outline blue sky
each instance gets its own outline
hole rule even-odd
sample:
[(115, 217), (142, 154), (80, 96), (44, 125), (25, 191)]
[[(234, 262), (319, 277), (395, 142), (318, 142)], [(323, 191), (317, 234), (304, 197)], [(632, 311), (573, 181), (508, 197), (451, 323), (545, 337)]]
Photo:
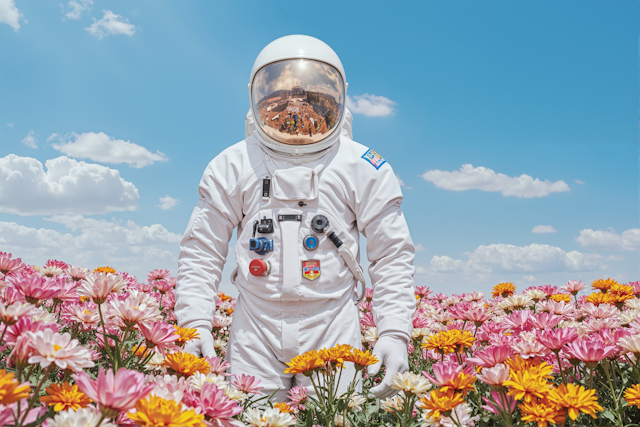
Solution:
[[(292, 8), (256, 1), (228, 2), (108, 1), (34, 2), (0, 0), (0, 251), (10, 251), (30, 263), (41, 264), (52, 257), (89, 267), (106, 264), (141, 276), (154, 267), (176, 269), (179, 240), (198, 197), (197, 186), (205, 166), (219, 152), (243, 138), (249, 73), (257, 53), (276, 37), (298, 33), (319, 37), (334, 48), (345, 66), (354, 117), (354, 139), (374, 149), (391, 164), (404, 184), (404, 210), (418, 251), (416, 283), (442, 292), (487, 291), (498, 282), (512, 281), (521, 287), (612, 276), (624, 282), (638, 280), (638, 80), (637, 76), (638, 10), (635, 1), (569, 1), (299, 2)], [(231, 255), (221, 288), (233, 293), (227, 277), (235, 262)]]

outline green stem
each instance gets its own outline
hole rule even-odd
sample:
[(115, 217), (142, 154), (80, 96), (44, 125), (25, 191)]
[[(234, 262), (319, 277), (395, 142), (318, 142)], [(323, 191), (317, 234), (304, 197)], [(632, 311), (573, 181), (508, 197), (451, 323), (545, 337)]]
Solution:
[(101, 304), (97, 304), (102, 325), (103, 333), (103, 340), (106, 352), (109, 359), (112, 363), (112, 370), (117, 373), (117, 361), (114, 360), (108, 341), (108, 338), (106, 332), (106, 328), (101, 308)]
[(610, 391), (612, 400), (614, 401), (616, 413), (619, 423), (619, 427), (623, 427), (623, 421), (620, 414), (619, 404), (612, 381), (611, 380), (611, 376), (609, 372), (609, 368), (608, 363), (604, 363), (603, 365)]
[(6, 332), (8, 328), (8, 325), (4, 324), (4, 329), (1, 336), (0, 337), (0, 343), (1, 345), (4, 341), (3, 340)]
[(42, 379), (38, 383), (36, 387), (33, 392), (31, 399), (29, 400), (28, 405), (25, 411), (24, 415), (19, 423), (19, 426), (22, 426), (26, 419), (33, 405), (38, 398), (39, 393), (42, 386), (46, 380), (50, 372), (54, 365), (52, 364), (47, 367), (44, 372)]
[(558, 361), (558, 365), (561, 373), (562, 380), (565, 385), (567, 384), (567, 380), (566, 380), (562, 364), (561, 360), (559, 356), (559, 350), (554, 351), (554, 352), (556, 355)]

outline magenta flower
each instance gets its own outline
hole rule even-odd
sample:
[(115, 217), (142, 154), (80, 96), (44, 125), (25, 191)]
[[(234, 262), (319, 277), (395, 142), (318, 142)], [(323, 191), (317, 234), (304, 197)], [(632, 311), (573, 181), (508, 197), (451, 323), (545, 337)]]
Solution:
[(483, 382), (489, 385), (496, 386), (500, 386), (505, 381), (509, 380), (509, 367), (504, 364), (500, 363), (491, 368), (483, 368), (481, 374), (477, 374), (477, 378)]
[(20, 274), (8, 278), (8, 280), (25, 298), (27, 302), (34, 304), (39, 304), (40, 301), (53, 298), (59, 294), (61, 290), (58, 283), (45, 277), (37, 275), (31, 276), (27, 276)]
[(115, 375), (112, 370), (100, 371), (96, 380), (92, 380), (84, 371), (73, 375), (73, 377), (79, 389), (91, 399), (99, 404), (100, 411), (107, 417), (112, 418), (117, 416), (120, 411), (127, 411), (134, 408), (135, 404), (140, 400), (147, 396), (154, 388), (155, 384), (144, 384), (144, 375), (139, 372), (120, 368)]
[(362, 313), (360, 318), (360, 322), (361, 326), (366, 328), (375, 327), (375, 325), (372, 313), (368, 312), (366, 313)]
[(169, 277), (170, 273), (168, 270), (164, 269), (155, 269), (148, 273), (148, 277), (147, 278), (149, 282), (151, 282), (157, 280), (163, 280)]
[(183, 399), (184, 403), (189, 406), (195, 408), (197, 412), (211, 418), (215, 425), (226, 427), (244, 426), (245, 425), (232, 417), (242, 412), (242, 407), (238, 406), (237, 403), (231, 400), (225, 395), (223, 390), (218, 388), (213, 382), (205, 382), (199, 395), (191, 390), (186, 393)]
[(506, 326), (515, 330), (519, 330), (525, 327), (529, 319), (532, 312), (529, 310), (517, 310), (505, 317), (503, 322)]
[(365, 299), (370, 300), (372, 300), (374, 291), (373, 288), (365, 288)]
[(294, 409), (303, 410), (305, 409), (305, 404), (307, 400), (308, 396), (308, 388), (301, 386), (296, 386), (291, 389), (288, 394), (289, 401), (289, 406)]
[(509, 345), (498, 345), (496, 346), (490, 346), (482, 350), (476, 351), (473, 358), (468, 358), (466, 363), (474, 364), (486, 368), (490, 368), (498, 364), (506, 361), (510, 357), (513, 352)]
[(412, 319), (413, 328), (423, 328), (428, 327), (429, 323), (429, 319), (425, 316), (424, 309), (419, 309), (414, 312)]
[(156, 322), (149, 326), (145, 325), (144, 323), (140, 323), (138, 326), (144, 337), (146, 342), (146, 347), (151, 348), (157, 347), (160, 352), (164, 354), (168, 350), (179, 350), (179, 347), (175, 343), (180, 337), (176, 332), (176, 328), (165, 322)]
[(264, 388), (257, 385), (262, 381), (257, 379), (253, 376), (242, 374), (240, 376), (234, 375), (235, 381), (230, 383), (238, 390), (248, 394), (262, 394), (258, 392)]
[(496, 415), (500, 415), (500, 412), (509, 414), (515, 412), (516, 408), (516, 400), (511, 396), (492, 391), (490, 399), (483, 396), (483, 401), (488, 405), (483, 405), (482, 408)]
[(16, 342), (18, 337), (28, 332), (37, 332), (46, 329), (50, 329), (58, 333), (59, 327), (56, 323), (46, 324), (42, 322), (32, 320), (30, 316), (24, 316), (16, 323), (9, 327), (5, 335), (4, 340), (7, 344), (12, 345)]
[(12, 255), (11, 253), (0, 252), (0, 273), (6, 275), (10, 273), (14, 273), (20, 271), (24, 266), (20, 258), (11, 259)]
[(562, 317), (553, 313), (545, 312), (544, 313), (540, 313), (535, 316), (530, 317), (529, 321), (532, 326), (538, 329), (554, 328), (556, 326), (562, 321)]
[(461, 371), (467, 374), (473, 374), (473, 368), (470, 366), (464, 369), (456, 362), (438, 362), (433, 365), (433, 370), (435, 377), (424, 371), (421, 373), (434, 384), (441, 387), (451, 384)]
[(536, 331), (537, 341), (552, 351), (558, 351), (565, 345), (574, 341), (579, 337), (574, 327), (565, 329), (546, 329), (542, 331)]
[(161, 294), (165, 294), (173, 289), (173, 285), (172, 283), (165, 280), (160, 279), (153, 282), (153, 284)]
[(616, 346), (608, 346), (600, 339), (595, 339), (583, 338), (574, 341), (566, 345), (566, 352), (569, 356), (569, 358), (575, 358), (587, 364), (592, 370), (597, 364), (597, 363), (616, 351)]

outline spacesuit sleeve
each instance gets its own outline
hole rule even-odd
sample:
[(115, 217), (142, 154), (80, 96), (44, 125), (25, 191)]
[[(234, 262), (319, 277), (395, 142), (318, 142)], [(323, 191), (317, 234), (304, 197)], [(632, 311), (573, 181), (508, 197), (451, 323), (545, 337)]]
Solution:
[(237, 180), (228, 163), (214, 160), (205, 171), (199, 186), (200, 199), (193, 211), (181, 243), (180, 248), (175, 310), (178, 325), (191, 328), (200, 327), (211, 329), (211, 324), (215, 310), (217, 292), (228, 251), (228, 245), (234, 229), (242, 219), (241, 204), (236, 200)]
[(367, 257), (370, 263), (368, 271), (374, 290), (372, 303), (374, 320), (379, 335), (392, 334), (410, 341), (412, 329), (412, 316), (416, 306), (413, 277), (415, 270), (413, 265), (415, 250), (404, 215), (401, 209), (402, 194), (398, 180), (388, 162), (377, 170), (368, 171), (369, 179), (360, 179), (356, 204), (355, 208), (359, 229), (367, 239)]

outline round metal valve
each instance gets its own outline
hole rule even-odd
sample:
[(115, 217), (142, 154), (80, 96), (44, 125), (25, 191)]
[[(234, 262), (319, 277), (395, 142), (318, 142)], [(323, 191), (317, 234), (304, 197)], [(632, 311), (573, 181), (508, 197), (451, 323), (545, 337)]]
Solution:
[(249, 267), (250, 273), (254, 276), (265, 276), (269, 274), (271, 269), (270, 262), (260, 259), (255, 259), (250, 262)]
[(323, 215), (318, 214), (313, 217), (311, 221), (311, 229), (316, 233), (320, 234), (324, 233), (325, 227), (326, 229), (329, 225), (329, 221), (327, 217)]

